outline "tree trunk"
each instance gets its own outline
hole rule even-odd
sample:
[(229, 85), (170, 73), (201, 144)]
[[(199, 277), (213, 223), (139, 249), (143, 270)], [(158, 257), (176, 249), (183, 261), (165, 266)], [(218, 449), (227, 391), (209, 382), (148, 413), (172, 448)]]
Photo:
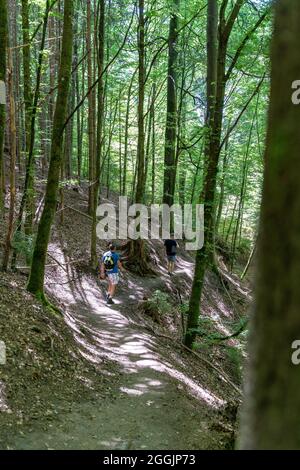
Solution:
[(24, 96), (25, 118), (26, 142), (26, 154), (28, 159), (30, 143), (30, 128), (32, 107), (33, 97), (31, 86), (31, 72), (30, 68), (31, 60), (30, 42), (29, 17), (29, 7), (28, 0), (22, 0), (22, 23), (23, 45), (22, 51), (23, 53), (23, 92)]
[[(224, 154), (223, 157), (221, 174), (220, 187), (220, 194), (218, 208), (216, 219), (215, 228), (216, 236), (218, 232), (222, 215), (224, 202), (226, 173), (228, 165), (228, 159), (229, 137), (229, 133), (227, 133), (227, 136), (225, 142)], [(230, 127), (230, 122), (228, 125), (228, 130)]]
[(12, 59), (12, 54), (9, 50), (8, 68), (9, 67), (8, 83), (8, 87), (10, 106), (9, 105), (10, 113), (10, 181), (10, 203), (8, 225), (6, 238), (4, 251), (3, 262), (2, 267), (3, 271), (7, 271), (9, 260), (10, 253), (11, 249), (11, 241), (13, 232), (13, 228), (15, 208), (15, 198), (16, 194), (15, 181), (15, 177), (16, 155), (17, 147), (16, 130), (15, 113), (14, 86), (13, 76)]
[(178, 17), (180, 0), (173, 0), (171, 19), (170, 18), (169, 35), (168, 75), (167, 98), (167, 117), (165, 137), (164, 177), (163, 203), (172, 206), (174, 201), (176, 174), (176, 155), (177, 121), (177, 61), (178, 55), (176, 45), (177, 47), (178, 31)]
[(300, 3), (296, 0), (279, 0), (275, 5), (275, 22), (271, 57), (272, 63), (270, 104), (265, 159), (265, 170), (260, 227), (255, 295), (256, 300), (250, 339), (250, 361), (246, 388), (245, 411), (242, 418), (241, 447), (245, 449), (258, 449), (287, 450), (300, 448), (300, 430), (299, 425), (300, 403), (300, 380), (299, 367), (292, 363), (292, 342), (299, 340), (300, 322), (300, 291), (299, 287), (300, 269), (300, 188), (299, 184), (300, 162), (299, 156), (300, 136), (299, 130), (300, 106), (292, 103), (292, 82), (300, 77), (300, 63), (298, 49), (300, 41)]
[(131, 95), (132, 89), (136, 72), (137, 71), (135, 71), (130, 81), (128, 92), (127, 101), (126, 112), (125, 123), (125, 127), (124, 134), (125, 132), (124, 141), (124, 152), (123, 173), (123, 177), (122, 194), (124, 197), (127, 193), (127, 174), (128, 154), (128, 150), (129, 128), (130, 106)]
[(155, 182), (156, 174), (155, 170), (156, 160), (155, 155), (156, 157), (155, 151), (156, 153), (156, 146), (155, 125), (156, 125), (155, 120), (155, 110), (156, 88), (156, 82), (154, 82), (153, 85), (153, 100), (150, 111), (151, 116), (152, 128), (151, 150), (151, 159), (152, 163), (151, 176), (151, 204), (154, 204), (155, 200)]
[[(26, 206), (25, 232), (29, 235), (32, 233), (32, 227), (34, 212), (34, 206), (33, 187), (34, 179), (33, 175), (34, 169), (33, 163), (34, 159), (35, 129), (35, 123), (37, 114), (40, 91), (43, 57), (46, 38), (48, 18), (49, 17), (50, 5), (49, 0), (47, 0), (43, 23), (43, 27), (41, 44), (39, 53), (37, 73), (36, 76), (36, 83), (32, 107), (30, 111), (30, 134), (29, 132), (30, 140), (28, 150), (28, 156), (26, 166), (26, 170), (24, 188), (17, 221), (17, 231), (21, 231), (24, 210)], [(15, 266), (16, 256), (16, 252), (13, 259), (13, 267)]]
[[(92, 215), (94, 209), (93, 206), (93, 182), (95, 178), (95, 131), (95, 121), (94, 98), (94, 90), (88, 95), (88, 147), (89, 177), (89, 201), (88, 210), (90, 215)], [(86, 43), (88, 58), (87, 62), (88, 76), (88, 88), (90, 88), (92, 84), (93, 80), (92, 52), (92, 48), (91, 37), (92, 33), (91, 28), (91, 0), (87, 0), (87, 22)]]
[(54, 116), (51, 149), (51, 154), (45, 198), (44, 208), (38, 228), (36, 241), (33, 256), (29, 280), (27, 289), (38, 297), (44, 299), (44, 280), (47, 251), (51, 228), (54, 218), (56, 209), (60, 170), (62, 161), (62, 137), (65, 126), (65, 122), (67, 109), (69, 87), (71, 74), (72, 60), (73, 26), (72, 28), (73, 16), (73, 0), (64, 0), (64, 14), (63, 33), (59, 73), (57, 98)]
[[(7, 21), (7, 0), (0, 0), (0, 80), (6, 83), (6, 66), (7, 44), (7, 36), (8, 38), (7, 29), (8, 26)], [(0, 211), (3, 211), (4, 201), (5, 184), (4, 181), (4, 145), (6, 116), (5, 109), (5, 104), (0, 104)]]
[[(209, 0), (208, 5), (207, 30), (207, 64), (208, 68), (207, 75), (207, 103), (208, 141), (206, 145), (206, 155), (203, 196), (204, 200), (204, 244), (202, 248), (197, 251), (194, 276), (191, 295), (189, 305), (187, 328), (185, 338), (185, 344), (191, 348), (196, 337), (196, 333), (198, 326), (202, 292), (203, 288), (206, 269), (209, 263), (213, 263), (215, 224), (215, 198), (217, 177), (221, 138), (226, 82), (226, 58), (228, 42), (233, 27), (236, 19), (245, 0), (237, 0), (227, 21), (225, 19), (225, 12), (227, 4), (227, 0), (224, 0), (221, 7), (218, 32), (218, 43), (217, 68), (214, 62), (216, 59), (216, 53), (215, 49), (217, 30), (217, 22), (215, 17), (218, 11), (217, 0)], [(211, 96), (215, 71), (216, 68), (216, 79), (215, 96)]]
[(97, 221), (97, 217), (96, 213), (98, 205), (101, 180), (101, 168), (103, 148), (102, 135), (103, 137), (104, 111), (104, 82), (103, 78), (104, 62), (105, 36), (105, 0), (100, 0), (100, 11), (98, 31), (98, 75), (100, 78), (98, 85), (98, 113), (97, 132), (96, 153), (96, 157), (95, 180), (92, 187), (93, 195), (93, 217), (91, 237), (91, 264), (95, 269), (97, 265), (97, 235), (96, 231)]
[(138, 112), (138, 135), (137, 158), (137, 183), (135, 197), (135, 203), (143, 203), (144, 196), (145, 176), (145, 134), (144, 111), (145, 85), (145, 28), (144, 5), (144, 0), (139, 0), (139, 18), (138, 41), (139, 63), (139, 73)]
[[(144, 0), (139, 0), (138, 9), (139, 26), (138, 31), (138, 49), (139, 57), (138, 80), (139, 85), (138, 100), (138, 137), (137, 156), (136, 175), (137, 181), (134, 199), (136, 204), (144, 203), (145, 185), (145, 121), (144, 110), (145, 88), (145, 25), (144, 4)], [(152, 272), (152, 271), (149, 265), (145, 247), (145, 243), (143, 239), (140, 238), (136, 240), (129, 240), (125, 251), (126, 255), (125, 263), (128, 268), (142, 275)]]

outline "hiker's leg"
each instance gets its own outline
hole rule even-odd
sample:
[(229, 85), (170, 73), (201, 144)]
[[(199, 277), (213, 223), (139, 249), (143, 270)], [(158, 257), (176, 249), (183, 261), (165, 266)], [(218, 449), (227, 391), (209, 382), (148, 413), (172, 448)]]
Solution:
[(108, 283), (108, 295), (111, 296), (112, 288), (113, 286), (111, 281), (109, 278)]
[(170, 274), (171, 270), (171, 262), (169, 258), (168, 260), (168, 271)]
[(110, 297), (113, 298), (115, 294), (116, 288), (116, 284), (111, 284), (111, 286)]

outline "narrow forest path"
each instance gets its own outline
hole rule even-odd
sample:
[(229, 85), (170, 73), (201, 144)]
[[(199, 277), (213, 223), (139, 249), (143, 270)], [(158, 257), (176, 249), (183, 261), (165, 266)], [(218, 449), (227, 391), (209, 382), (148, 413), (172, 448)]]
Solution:
[[(145, 280), (133, 277), (127, 273), (121, 283), (115, 305), (108, 307), (104, 300), (105, 285), (90, 275), (81, 273), (70, 265), (67, 272), (59, 268), (56, 276), (49, 275), (49, 287), (64, 306), (67, 322), (72, 329), (82, 354), (91, 361), (97, 364), (102, 372), (112, 376), (111, 388), (107, 392), (107, 399), (97, 398), (91, 403), (75, 403), (71, 411), (59, 416), (56, 421), (46, 426), (38, 423), (27, 432), (17, 438), (10, 446), (15, 449), (198, 449), (220, 448), (224, 443), (219, 432), (211, 431), (212, 417), (225, 402), (217, 393), (201, 383), (202, 373), (200, 369), (193, 377), (187, 361), (173, 345), (162, 341), (137, 322), (133, 311), (138, 301), (145, 293)], [(147, 279), (146, 286), (151, 290), (158, 279)], [(181, 260), (187, 270), (193, 268), (186, 261)], [(106, 364), (115, 364), (116, 368), (111, 370)]]

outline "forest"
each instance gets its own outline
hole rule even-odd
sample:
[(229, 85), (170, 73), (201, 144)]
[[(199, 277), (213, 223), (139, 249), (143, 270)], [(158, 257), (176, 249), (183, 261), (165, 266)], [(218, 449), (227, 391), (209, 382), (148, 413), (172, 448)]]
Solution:
[[(298, 178), (300, 168), (299, 97), (300, 79), (300, 2), (291, 0), (0, 0), (0, 450), (226, 450), (238, 449), (275, 450), (300, 449), (299, 400), (300, 327), (298, 278), (300, 267), (300, 192)], [(103, 215), (119, 230), (99, 236)], [(188, 250), (195, 236), (202, 245)], [(156, 226), (167, 219), (168, 232)], [(125, 211), (120, 200), (137, 209)], [(140, 215), (151, 210), (147, 223)], [(151, 225), (151, 236), (145, 236)]]

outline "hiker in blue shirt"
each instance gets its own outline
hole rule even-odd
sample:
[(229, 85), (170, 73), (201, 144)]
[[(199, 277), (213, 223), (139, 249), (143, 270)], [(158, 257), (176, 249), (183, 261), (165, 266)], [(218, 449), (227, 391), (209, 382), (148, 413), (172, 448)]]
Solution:
[(108, 283), (108, 290), (106, 296), (106, 300), (108, 305), (114, 304), (113, 298), (115, 294), (116, 288), (119, 282), (119, 269), (123, 271), (123, 267), (118, 253), (116, 253), (116, 247), (113, 243), (109, 245), (109, 250), (103, 255), (101, 264), (100, 275), (101, 279), (106, 279), (107, 277)]

